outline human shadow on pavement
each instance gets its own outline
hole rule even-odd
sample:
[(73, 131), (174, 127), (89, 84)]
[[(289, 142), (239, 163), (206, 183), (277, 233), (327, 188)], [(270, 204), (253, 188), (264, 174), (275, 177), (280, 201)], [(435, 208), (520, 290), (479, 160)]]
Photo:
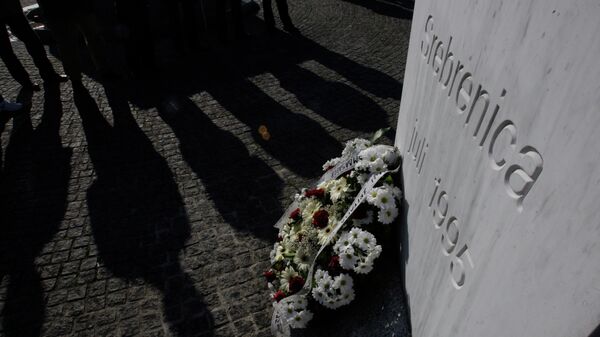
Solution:
[(30, 115), (30, 94), (22, 91), (18, 100), (25, 103), (25, 110), (16, 114), (13, 121), (13, 130), (7, 147), (3, 173), (1, 177), (0, 210), (2, 217), (0, 224), (0, 279), (8, 275), (8, 284), (5, 303), (2, 313), (4, 333), (7, 337), (39, 336), (45, 316), (45, 300), (39, 272), (35, 260), (46, 244), (50, 242), (59, 229), (66, 210), (69, 178), (71, 173), (70, 163), (72, 154), (71, 148), (63, 147), (59, 133), (62, 107), (59, 85), (46, 85), (44, 93), (44, 109), (40, 124), (34, 130)]
[(260, 238), (271, 239), (275, 236), (273, 225), (282, 211), (278, 198), (283, 186), (283, 182), (273, 169), (258, 157), (251, 155), (243, 143), (231, 133), (218, 127), (192, 100), (185, 96), (174, 95), (166, 99), (159, 107), (160, 116), (172, 129), (179, 140), (181, 153), (184, 159), (202, 183), (219, 212), (226, 222), (243, 232), (249, 232)]
[(377, 0), (343, 0), (343, 1), (366, 8), (376, 13), (386, 16), (401, 19), (411, 20), (413, 15), (414, 1), (396, 0), (387, 1)]
[(275, 158), (281, 161), (287, 168), (304, 177), (316, 177), (322, 174), (322, 163), (331, 158), (341, 154), (342, 148), (338, 141), (325, 130), (321, 125), (304, 115), (292, 112), (264, 92), (259, 86), (244, 78), (233, 78), (228, 87), (214, 86), (207, 88), (208, 92), (229, 112), (242, 122), (250, 127), (253, 140)]
[(166, 162), (156, 151), (150, 141), (137, 124), (130, 110), (128, 101), (113, 89), (106, 87), (107, 98), (113, 113), (114, 126), (110, 125), (100, 112), (98, 105), (83, 86), (74, 86), (74, 100), (81, 117), (89, 154), (97, 176), (87, 193), (87, 198), (92, 231), (101, 262), (115, 276), (131, 281), (141, 278), (162, 293), (165, 318), (172, 332), (178, 336), (188, 336), (200, 334), (212, 335), (213, 319), (202, 298), (195, 288), (189, 275), (183, 271), (179, 256), (190, 233), (190, 226), (184, 205), (172, 173)]
[[(258, 36), (250, 41), (236, 45), (228, 55), (220, 55), (223, 60), (230, 57), (227, 62), (230, 66), (236, 68), (247, 77), (268, 72), (276, 76), (290, 67), (304, 62), (313, 60), (341, 75), (357, 87), (378, 97), (400, 99), (398, 89), (401, 85), (400, 81), (381, 71), (370, 67), (351, 59), (347, 56), (326, 47), (308, 37), (301, 34), (289, 34), (277, 29), (274, 33), (265, 35), (263, 29), (264, 21), (259, 18), (250, 18), (246, 24)], [(348, 86), (347, 94), (359, 96), (364, 94)], [(306, 82), (304, 86), (310, 86), (311, 82)]]
[(274, 74), (279, 80), (281, 87), (295, 94), (296, 98), (307, 108), (338, 125), (351, 130), (368, 131), (373, 132), (387, 125), (387, 114), (380, 106), (371, 99), (348, 85), (340, 82), (329, 81), (314, 73), (297, 65), (289, 67), (286, 71)]

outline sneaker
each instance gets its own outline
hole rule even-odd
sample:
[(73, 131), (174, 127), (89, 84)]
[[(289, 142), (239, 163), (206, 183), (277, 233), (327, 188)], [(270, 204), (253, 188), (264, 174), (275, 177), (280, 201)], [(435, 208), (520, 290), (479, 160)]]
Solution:
[(60, 74), (55, 73), (55, 74), (49, 77), (44, 79), (44, 82), (53, 83), (63, 83), (68, 81), (69, 79), (68, 75)]
[(3, 102), (0, 102), (0, 112), (15, 112), (21, 110), (23, 107), (24, 106), (20, 103), (13, 103), (5, 101), (1, 101)]

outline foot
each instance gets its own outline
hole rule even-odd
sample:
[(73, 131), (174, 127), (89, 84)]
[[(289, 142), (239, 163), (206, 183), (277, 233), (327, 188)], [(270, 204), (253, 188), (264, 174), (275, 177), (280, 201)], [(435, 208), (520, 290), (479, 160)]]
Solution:
[(40, 91), (41, 89), (41, 87), (36, 83), (29, 81), (31, 82), (27, 82), (23, 84), (22, 85), (23, 89), (27, 90), (36, 91)]
[(23, 105), (19, 103), (13, 103), (5, 101), (1, 101), (3, 102), (0, 102), (0, 112), (13, 112), (20, 111), (23, 107)]
[(55, 74), (48, 78), (44, 78), (44, 82), (53, 83), (63, 83), (68, 81), (69, 79), (70, 78), (66, 75), (62, 74)]

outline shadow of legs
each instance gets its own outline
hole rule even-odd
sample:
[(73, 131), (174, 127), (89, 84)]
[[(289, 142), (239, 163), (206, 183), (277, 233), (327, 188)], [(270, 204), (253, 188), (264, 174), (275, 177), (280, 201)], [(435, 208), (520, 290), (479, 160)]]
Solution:
[(182, 270), (178, 256), (190, 234), (190, 225), (182, 199), (172, 173), (165, 160), (157, 153), (152, 144), (133, 118), (127, 100), (112, 88), (106, 87), (107, 96), (114, 118), (114, 126), (110, 125), (99, 110), (98, 105), (84, 87), (74, 88), (75, 103), (80, 113), (91, 159), (97, 174), (97, 178), (87, 192), (92, 231), (98, 250), (98, 254), (105, 267), (118, 277), (128, 280), (142, 279), (162, 292), (166, 321), (177, 336), (186, 336), (210, 332), (213, 318), (189, 278)]

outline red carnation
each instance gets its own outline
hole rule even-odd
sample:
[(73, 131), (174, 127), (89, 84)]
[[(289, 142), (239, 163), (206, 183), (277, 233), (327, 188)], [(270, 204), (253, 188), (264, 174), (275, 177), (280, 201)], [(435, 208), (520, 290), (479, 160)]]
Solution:
[(313, 214), (313, 218), (312, 223), (315, 227), (320, 228), (325, 228), (328, 224), (328, 212), (322, 209), (317, 211)]
[(300, 276), (294, 276), (296, 277), (292, 277), (289, 281), (289, 288), (291, 293), (295, 293), (301, 290), (303, 287), (305, 283), (305, 280)]
[(296, 208), (290, 215), (289, 217), (294, 220), (296, 220), (300, 219), (300, 208)]
[(286, 297), (286, 295), (282, 290), (278, 290), (274, 295), (273, 293), (273, 300), (278, 302), (284, 298)]
[(339, 256), (337, 255), (335, 255), (330, 258), (330, 260), (328, 266), (330, 270), (336, 270), (340, 267), (339, 260)]
[(325, 194), (325, 191), (322, 189), (310, 189), (305, 192), (305, 196), (307, 197), (311, 197), (314, 196), (318, 198), (323, 198)]
[(276, 275), (274, 271), (272, 270), (267, 270), (269, 271), (265, 271), (263, 274), (267, 281), (270, 282), (274, 281), (276, 279)]

